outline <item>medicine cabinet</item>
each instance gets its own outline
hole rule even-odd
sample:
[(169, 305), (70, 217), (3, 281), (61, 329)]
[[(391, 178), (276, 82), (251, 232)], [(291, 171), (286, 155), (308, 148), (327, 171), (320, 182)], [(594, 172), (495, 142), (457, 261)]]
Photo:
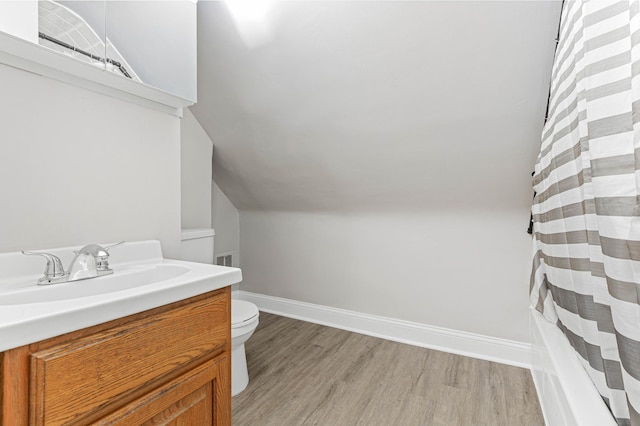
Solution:
[(197, 3), (193, 0), (2, 0), (0, 4), (0, 63), (34, 72), (59, 80), (178, 114), (183, 108), (196, 102), (197, 28)]

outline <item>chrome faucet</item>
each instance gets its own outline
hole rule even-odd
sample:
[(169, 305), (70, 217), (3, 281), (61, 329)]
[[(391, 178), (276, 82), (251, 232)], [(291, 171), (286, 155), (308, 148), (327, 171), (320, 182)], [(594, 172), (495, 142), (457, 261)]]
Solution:
[(76, 255), (70, 265), (68, 281), (73, 281), (101, 276), (105, 275), (112, 274), (113, 270), (109, 266), (108, 260), (109, 256), (108, 250), (115, 245), (121, 244), (125, 241), (118, 243), (105, 248), (96, 244), (90, 244), (85, 246), (75, 253)]
[(124, 243), (124, 241), (105, 247), (94, 244), (86, 245), (79, 250), (74, 252), (75, 256), (69, 267), (69, 272), (65, 273), (60, 259), (55, 254), (23, 251), (21, 252), (26, 255), (39, 255), (45, 257), (47, 261), (43, 277), (38, 280), (38, 285), (44, 285), (65, 282), (69, 282), (112, 274), (113, 270), (109, 266), (108, 260), (109, 256), (108, 250), (113, 247)]

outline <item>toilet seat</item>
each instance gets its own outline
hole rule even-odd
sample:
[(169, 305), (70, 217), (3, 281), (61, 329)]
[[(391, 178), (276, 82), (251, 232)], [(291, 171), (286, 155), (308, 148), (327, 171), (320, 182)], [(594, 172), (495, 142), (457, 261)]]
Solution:
[(258, 317), (259, 313), (257, 306), (252, 303), (243, 300), (233, 299), (231, 305), (231, 316), (232, 328), (240, 328), (253, 321)]

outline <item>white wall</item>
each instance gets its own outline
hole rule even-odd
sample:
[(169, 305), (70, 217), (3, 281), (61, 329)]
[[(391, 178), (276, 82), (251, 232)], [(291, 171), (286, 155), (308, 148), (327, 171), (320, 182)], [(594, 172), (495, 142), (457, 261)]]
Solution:
[(498, 211), (531, 204), (531, 172), (537, 153), (548, 93), (548, 86), (561, 2), (449, 1), (392, 1), (276, 2), (269, 17), (274, 31), (272, 41), (251, 50), (242, 43), (224, 2), (199, 1), (199, 103), (190, 109), (215, 143), (214, 179), (239, 210), (300, 211), (310, 212), (469, 209), (469, 205)]
[(240, 253), (239, 244), (239, 215), (237, 210), (212, 179), (212, 163), (213, 145), (209, 137), (189, 110), (185, 109), (181, 125), (181, 192), (182, 228), (214, 227), (215, 232), (215, 256), (222, 254), (232, 253), (233, 261), (233, 266), (238, 266)]
[(0, 3), (0, 31), (5, 32), (14, 36), (19, 37), (34, 43), (38, 43), (38, 1), (34, 0), (2, 0)]
[(527, 342), (527, 299), (529, 268), (529, 239), (526, 230), (532, 194), (531, 173), (539, 145), (561, 4), (557, 1), (276, 2), (266, 18), (273, 32), (263, 45), (245, 45), (224, 2), (198, 2), (199, 73), (198, 104), (191, 109), (215, 145), (213, 172), (216, 182), (240, 212), (242, 290)]
[(211, 228), (211, 208), (212, 158), (213, 146), (211, 141), (189, 110), (185, 109), (181, 124), (181, 196), (182, 228)]
[(0, 148), (0, 252), (126, 240), (159, 239), (166, 257), (178, 257), (180, 253), (180, 120), (173, 116), (6, 66), (0, 64), (0, 130), (2, 137)]
[(240, 212), (243, 278), (242, 290), (442, 327), (524, 342), (528, 341), (527, 296), (530, 238), (525, 232), (528, 216), (526, 211), (501, 212), (456, 210), (438, 212), (379, 214), (327, 214), (260, 212)]
[(216, 233), (215, 240), (215, 248), (216, 256), (222, 254), (231, 253), (233, 261), (232, 266), (240, 266), (240, 221), (238, 211), (229, 200), (214, 181), (212, 187), (211, 197), (212, 203), (212, 222)]

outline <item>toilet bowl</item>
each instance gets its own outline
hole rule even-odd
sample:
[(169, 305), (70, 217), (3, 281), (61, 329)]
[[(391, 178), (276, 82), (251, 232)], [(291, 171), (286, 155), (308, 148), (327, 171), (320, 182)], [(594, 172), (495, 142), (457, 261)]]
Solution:
[[(232, 319), (232, 355), (231, 360), (232, 380), (232, 397), (246, 388), (249, 381), (244, 344), (254, 332), (259, 322), (259, 312), (257, 306), (247, 301), (233, 299), (231, 303)], [(199, 228), (195, 229), (183, 229), (181, 246), (182, 260), (212, 264), (214, 259), (214, 230), (207, 228)]]
[(232, 396), (236, 395), (245, 389), (249, 383), (249, 379), (246, 358), (245, 347), (245, 343), (252, 335), (259, 323), (259, 311), (255, 304), (242, 300), (233, 299), (231, 304), (232, 318), (232, 327), (231, 331), (232, 341), (232, 351), (231, 366), (232, 372), (231, 376), (232, 382)]

